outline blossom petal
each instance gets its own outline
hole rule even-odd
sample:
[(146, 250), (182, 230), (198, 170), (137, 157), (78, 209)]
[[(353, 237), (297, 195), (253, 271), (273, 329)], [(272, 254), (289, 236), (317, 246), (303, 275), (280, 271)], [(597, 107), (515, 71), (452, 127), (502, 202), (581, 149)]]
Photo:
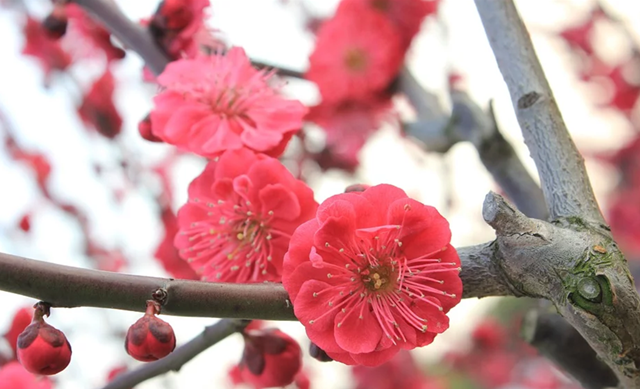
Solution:
[(193, 104), (185, 105), (175, 111), (166, 124), (162, 134), (157, 135), (169, 142), (179, 142), (183, 139), (188, 139), (188, 134), (196, 124), (211, 114), (209, 110), (205, 109), (199, 104), (191, 103)]
[(369, 353), (353, 354), (352, 352), (351, 356), (356, 363), (360, 365), (369, 366), (377, 366), (388, 361), (392, 358), (398, 353), (400, 349), (397, 345), (383, 350), (376, 351)]
[[(289, 297), (294, 306), (296, 305), (296, 300), (299, 292), (303, 284), (308, 281), (314, 279), (318, 280), (323, 279), (326, 274), (326, 270), (321, 270), (313, 266), (312, 262), (307, 261), (297, 266), (289, 275), (283, 268), (283, 282), (286, 286), (287, 292), (289, 293)], [(287, 264), (289, 253), (286, 253), (284, 263)]]
[(288, 251), (285, 257), (283, 268), (283, 282), (290, 296), (296, 293), (296, 288), (292, 287), (288, 288), (284, 279), (288, 278), (299, 266), (308, 262), (311, 248), (313, 245), (314, 235), (319, 226), (317, 219), (312, 219), (300, 225), (295, 231), (290, 241)]
[(189, 145), (192, 149), (202, 148), (203, 154), (213, 156), (221, 153), (226, 150), (234, 150), (242, 148), (242, 143), (240, 137), (234, 132), (229, 129), (228, 119), (213, 115), (205, 121), (201, 122), (201, 125), (193, 129), (194, 134), (199, 133), (199, 136), (194, 136)]
[(382, 335), (382, 330), (379, 323), (369, 310), (367, 304), (361, 309), (357, 306), (350, 309), (345, 313), (339, 312), (335, 318), (335, 327), (334, 331), (337, 344), (346, 351), (352, 353), (368, 353), (374, 351), (378, 345)]
[(437, 210), (433, 207), (425, 205), (409, 198), (394, 201), (388, 208), (387, 219), (389, 224), (397, 224), (402, 226), (401, 234), (399, 238), (404, 244), (404, 253), (409, 259), (421, 256), (429, 253), (438, 251), (448, 245), (451, 239), (451, 232), (447, 220), (439, 214)]
[(317, 280), (309, 280), (303, 284), (296, 298), (294, 306), (294, 311), (296, 316), (305, 326), (307, 334), (311, 341), (327, 352), (334, 351), (343, 351), (337, 344), (333, 333), (334, 321), (336, 314), (340, 311), (336, 309), (332, 310), (329, 309), (329, 302), (335, 300), (335, 295), (331, 290), (331, 285)]
[[(427, 330), (428, 332), (441, 333), (448, 329), (449, 325), (449, 319), (443, 311), (441, 311), (433, 305), (425, 301), (416, 299), (411, 305), (411, 309), (420, 317), (426, 320)], [(434, 297), (428, 296), (424, 298), (437, 303), (437, 301)]]

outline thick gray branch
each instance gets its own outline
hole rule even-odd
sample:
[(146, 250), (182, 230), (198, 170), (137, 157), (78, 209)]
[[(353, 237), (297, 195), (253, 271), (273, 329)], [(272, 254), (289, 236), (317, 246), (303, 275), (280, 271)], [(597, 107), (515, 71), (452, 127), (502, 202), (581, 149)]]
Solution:
[(569, 135), (549, 85), (536, 55), (529, 35), (514, 5), (512, 0), (476, 0), (476, 5), (492, 49), (501, 72), (508, 87), (515, 112), (525, 140), (538, 169), (544, 194), (552, 218), (579, 216), (592, 222), (604, 224), (604, 220), (596, 202), (584, 164), (583, 159)]
[(483, 213), (486, 221), (496, 230), (497, 260), (510, 283), (527, 296), (544, 298), (551, 301), (566, 320), (574, 327), (615, 374), (621, 388), (640, 388), (640, 311), (640, 297), (636, 291), (625, 261), (616, 244), (601, 226), (576, 217), (559, 219), (551, 223), (527, 218), (498, 195), (490, 193), (486, 198)]
[(222, 319), (216, 323), (205, 328), (205, 330), (199, 335), (183, 345), (177, 348), (165, 358), (152, 362), (143, 365), (137, 369), (123, 373), (102, 388), (104, 389), (128, 389), (151, 378), (173, 371), (178, 372), (182, 366), (201, 353), (225, 338), (234, 333), (242, 330), (249, 322), (240, 320)]
[(463, 281), (463, 298), (468, 298), (494, 296), (522, 296), (522, 294), (509, 283), (508, 279), (504, 274), (497, 259), (497, 250), (498, 246), (493, 242), (473, 246), (459, 248), (458, 252), (462, 262), (460, 276)]

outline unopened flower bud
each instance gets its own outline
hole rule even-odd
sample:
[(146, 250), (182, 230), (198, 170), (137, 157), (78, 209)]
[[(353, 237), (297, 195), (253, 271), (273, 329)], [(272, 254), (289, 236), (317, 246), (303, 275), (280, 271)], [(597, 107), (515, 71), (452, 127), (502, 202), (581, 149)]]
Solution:
[(44, 316), (50, 316), (49, 306), (43, 303), (38, 303), (34, 306), (35, 310), (32, 322), (18, 337), (17, 342), (17, 355), (18, 359), (25, 369), (31, 373), (45, 375), (51, 375), (56, 374), (65, 369), (70, 362), (72, 352), (70, 344), (64, 334), (44, 321)]
[(293, 382), (302, 365), (302, 355), (300, 347), (294, 339), (277, 329), (266, 329), (268, 330), (249, 331), (244, 333), (245, 346), (239, 369), (242, 381), (250, 384), (257, 388), (276, 387), (285, 386)]
[(310, 356), (317, 360), (321, 362), (329, 362), (334, 360), (323, 350), (311, 341), (309, 348), (309, 352)]
[(163, 142), (162, 140), (153, 134), (151, 127), (151, 123), (149, 115), (148, 115), (138, 123), (138, 128), (139, 132), (142, 138), (148, 141), (153, 142)]
[(53, 39), (58, 39), (62, 37), (66, 32), (68, 24), (68, 18), (65, 6), (56, 6), (51, 13), (44, 19), (42, 23), (45, 31), (47, 35)]
[(125, 348), (127, 353), (137, 360), (145, 362), (154, 361), (165, 357), (175, 349), (176, 341), (174, 332), (171, 325), (155, 316), (160, 312), (160, 304), (150, 299), (147, 303), (147, 308), (144, 316), (131, 326), (128, 331), (125, 342)]

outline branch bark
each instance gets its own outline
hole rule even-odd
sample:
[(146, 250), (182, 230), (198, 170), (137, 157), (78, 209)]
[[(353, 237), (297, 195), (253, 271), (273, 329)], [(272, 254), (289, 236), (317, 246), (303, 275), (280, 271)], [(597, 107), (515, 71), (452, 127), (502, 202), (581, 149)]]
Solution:
[(492, 105), (488, 113), (482, 110), (464, 91), (455, 89), (451, 91), (452, 110), (450, 114), (446, 114), (435, 96), (424, 89), (407, 69), (403, 69), (400, 78), (399, 87), (419, 113), (417, 122), (405, 124), (405, 132), (420, 141), (427, 151), (446, 153), (457, 142), (468, 141), (476, 147), (479, 157), (496, 182), (523, 213), (530, 217), (545, 220), (550, 216), (542, 191), (537, 183), (526, 169), (512, 146), (503, 136), (494, 118)]
[[(54, 307), (95, 307), (144, 312), (146, 302), (158, 289), (165, 289), (167, 297), (162, 309), (163, 314), (180, 316), (275, 320), (296, 320), (287, 293), (280, 283), (247, 284), (232, 284), (158, 278), (92, 270), (54, 264), (0, 253), (0, 290), (27, 296), (50, 303)], [(522, 294), (509, 283), (496, 261), (497, 253), (492, 243), (458, 249), (462, 264), (461, 276), (465, 285), (463, 298)]]
[(612, 369), (623, 388), (640, 388), (640, 375), (637, 367), (640, 361), (640, 316), (638, 312), (640, 301), (622, 255), (609, 235), (596, 226), (591, 225), (578, 218), (560, 220), (553, 223), (527, 218), (498, 195), (491, 193), (486, 198), (483, 213), (485, 220), (497, 231), (498, 261), (507, 278), (525, 295), (549, 299), (562, 315), (582, 336), (605, 363)]
[(526, 143), (536, 164), (540, 176), (543, 192), (552, 218), (579, 216), (589, 221), (601, 224), (605, 223), (596, 201), (582, 158), (571, 138), (565, 125), (549, 85), (534, 50), (529, 34), (517, 12), (512, 0), (476, 0), (476, 5), (496, 60), (509, 90), (514, 109)]
[(281, 284), (274, 283), (252, 284), (231, 284), (158, 278), (84, 269), (39, 261), (0, 253), (0, 290), (27, 296), (50, 303), (54, 307), (78, 307), (82, 306), (117, 309), (145, 312), (145, 301), (151, 299), (154, 292), (162, 288), (166, 291), (167, 297), (162, 309), (163, 314), (180, 316), (203, 317), (220, 317), (246, 319), (296, 320), (286, 292)]
[(185, 364), (204, 351), (232, 334), (243, 330), (249, 322), (241, 320), (222, 319), (216, 323), (205, 328), (205, 330), (199, 335), (183, 345), (177, 348), (170, 354), (164, 358), (153, 362), (147, 363), (137, 369), (123, 373), (102, 388), (105, 389), (127, 389), (154, 377), (173, 371), (178, 372)]

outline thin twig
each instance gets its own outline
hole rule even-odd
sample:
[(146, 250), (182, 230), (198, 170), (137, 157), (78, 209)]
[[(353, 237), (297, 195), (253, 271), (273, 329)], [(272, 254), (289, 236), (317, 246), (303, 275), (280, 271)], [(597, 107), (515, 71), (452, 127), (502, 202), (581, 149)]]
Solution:
[(280, 76), (293, 78), (304, 79), (304, 73), (300, 71), (295, 70), (278, 66), (272, 64), (259, 61), (252, 59), (251, 62), (253, 66), (259, 69), (273, 70)]
[(207, 349), (234, 333), (242, 330), (250, 322), (241, 320), (222, 319), (216, 323), (205, 328), (203, 332), (185, 344), (177, 348), (169, 355), (159, 360), (145, 364), (134, 370), (129, 371), (117, 376), (109, 383), (102, 388), (104, 389), (129, 389), (140, 383), (157, 376), (173, 371), (177, 372), (188, 362)]

